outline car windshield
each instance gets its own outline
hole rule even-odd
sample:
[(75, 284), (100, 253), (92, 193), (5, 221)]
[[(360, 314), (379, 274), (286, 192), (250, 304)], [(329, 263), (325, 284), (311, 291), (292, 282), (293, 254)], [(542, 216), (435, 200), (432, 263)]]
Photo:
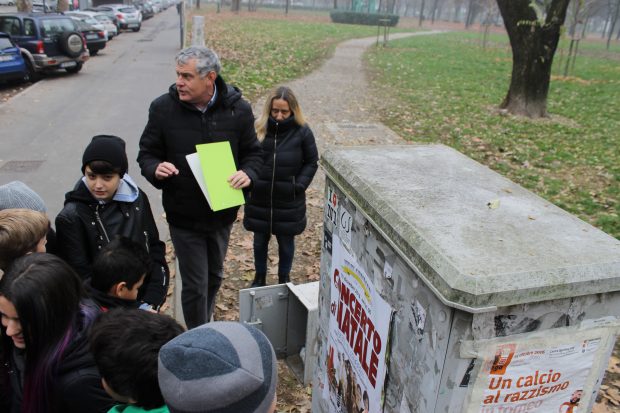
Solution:
[(4, 37), (0, 37), (0, 50), (2, 50), (14, 47), (10, 40), (8, 38)]
[(92, 26), (91, 25), (79, 20), (76, 22), (80, 31), (91, 30), (98, 30)]
[(111, 21), (107, 16), (103, 15), (98, 15), (94, 16), (96, 20), (97, 20), (101, 22), (111, 22)]
[(119, 8), (118, 10), (123, 13), (135, 13), (137, 10), (133, 7), (125, 7), (123, 8)]
[(42, 19), (41, 22), (42, 30), (42, 34), (45, 36), (57, 35), (66, 31), (75, 31), (75, 25), (71, 19), (67, 18), (68, 19)]
[(83, 18), (82, 21), (91, 25), (98, 25), (99, 23), (96, 19), (88, 17), (89, 18)]

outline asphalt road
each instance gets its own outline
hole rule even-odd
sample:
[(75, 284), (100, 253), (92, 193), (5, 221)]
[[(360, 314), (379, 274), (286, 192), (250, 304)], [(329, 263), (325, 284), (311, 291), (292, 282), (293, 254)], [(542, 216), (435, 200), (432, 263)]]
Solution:
[(155, 98), (165, 92), (174, 81), (174, 57), (179, 49), (179, 19), (176, 8), (172, 7), (144, 22), (140, 32), (127, 31), (111, 41), (97, 56), (91, 58), (77, 76), (60, 72), (35, 84), (0, 106), (0, 184), (20, 179), (40, 194), (45, 201), (52, 222), (62, 207), (65, 193), (71, 189), (81, 176), (81, 154), (93, 135), (114, 134), (126, 140), (129, 160), (129, 174), (148, 195), (163, 238), (167, 236), (160, 195), (141, 175), (136, 160), (139, 139), (147, 120), (149, 103)]

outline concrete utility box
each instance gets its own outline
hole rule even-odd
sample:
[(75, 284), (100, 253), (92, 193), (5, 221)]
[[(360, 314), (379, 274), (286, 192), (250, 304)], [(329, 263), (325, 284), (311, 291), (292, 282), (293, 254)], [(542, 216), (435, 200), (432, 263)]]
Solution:
[(269, 339), (273, 346), (278, 358), (286, 359), (287, 363), (299, 381), (306, 385), (310, 385), (316, 363), (317, 353), (316, 336), (318, 317), (318, 302), (319, 282), (314, 282), (298, 285), (290, 283), (245, 289), (240, 291), (240, 321), (250, 324), (260, 329)]
[(318, 332), (318, 359), (313, 381), (312, 412), (448, 412), (590, 412), (617, 333), (620, 310), (620, 242), (451, 148), (440, 145), (332, 147), (323, 154), (321, 163), (326, 173), (324, 238), (321, 261)]

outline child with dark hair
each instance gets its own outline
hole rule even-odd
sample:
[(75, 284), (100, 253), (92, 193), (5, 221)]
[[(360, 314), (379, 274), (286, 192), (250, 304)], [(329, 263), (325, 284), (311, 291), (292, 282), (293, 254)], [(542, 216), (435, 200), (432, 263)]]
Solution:
[(101, 374), (104, 388), (115, 400), (124, 404), (115, 406), (108, 413), (136, 413), (140, 412), (165, 413), (169, 411), (166, 405), (158, 384), (158, 354), (162, 346), (183, 332), (183, 328), (172, 317), (133, 309), (116, 308), (99, 316), (92, 328), (90, 338), (91, 350)]
[(17, 259), (0, 280), (0, 315), (2, 327), (0, 337), (0, 410), (4, 412), (21, 413), (85, 413), (106, 413), (113, 405), (113, 400), (109, 398), (102, 387), (101, 378), (92, 356), (88, 350), (87, 334), (99, 310), (90, 302), (85, 300), (81, 281), (75, 272), (61, 259), (51, 254), (34, 253)]
[(103, 311), (107, 311), (112, 308), (119, 307), (138, 308), (137, 296), (151, 265), (149, 255), (143, 246), (126, 237), (117, 237), (104, 247), (94, 261), (91, 278), (86, 280), (84, 284), (87, 292)]
[(83, 175), (72, 191), (66, 194), (64, 208), (56, 218), (57, 239), (59, 248), (59, 255), (69, 263), (84, 280), (92, 276), (92, 265), (99, 252), (118, 235), (127, 237), (145, 246), (151, 259), (151, 266), (139, 291), (138, 296), (142, 308), (158, 311), (165, 300), (169, 281), (169, 272), (165, 257), (165, 245), (160, 239), (148, 198), (127, 173), (128, 165), (124, 141), (117, 136), (99, 135), (94, 137), (84, 151), (81, 168)]

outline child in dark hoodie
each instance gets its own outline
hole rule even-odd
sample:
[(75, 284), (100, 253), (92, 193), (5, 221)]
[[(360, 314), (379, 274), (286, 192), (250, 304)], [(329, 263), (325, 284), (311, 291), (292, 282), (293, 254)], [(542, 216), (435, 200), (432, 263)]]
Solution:
[(128, 165), (124, 141), (117, 136), (99, 135), (94, 137), (84, 151), (82, 162), (83, 177), (79, 180), (73, 190), (66, 194), (64, 208), (56, 218), (56, 226), (59, 255), (67, 261), (85, 281), (92, 276), (92, 265), (99, 252), (118, 235), (127, 237), (136, 242), (146, 246), (151, 262), (151, 267), (146, 276), (137, 298), (140, 303), (140, 308), (158, 310), (165, 301), (169, 279), (169, 272), (165, 257), (165, 245), (160, 239), (148, 198), (127, 173)]
[(150, 259), (144, 247), (126, 237), (118, 237), (105, 246), (95, 259), (92, 270), (92, 276), (84, 282), (86, 291), (104, 312), (117, 307), (136, 308), (140, 305), (137, 299), (139, 291), (150, 268)]

